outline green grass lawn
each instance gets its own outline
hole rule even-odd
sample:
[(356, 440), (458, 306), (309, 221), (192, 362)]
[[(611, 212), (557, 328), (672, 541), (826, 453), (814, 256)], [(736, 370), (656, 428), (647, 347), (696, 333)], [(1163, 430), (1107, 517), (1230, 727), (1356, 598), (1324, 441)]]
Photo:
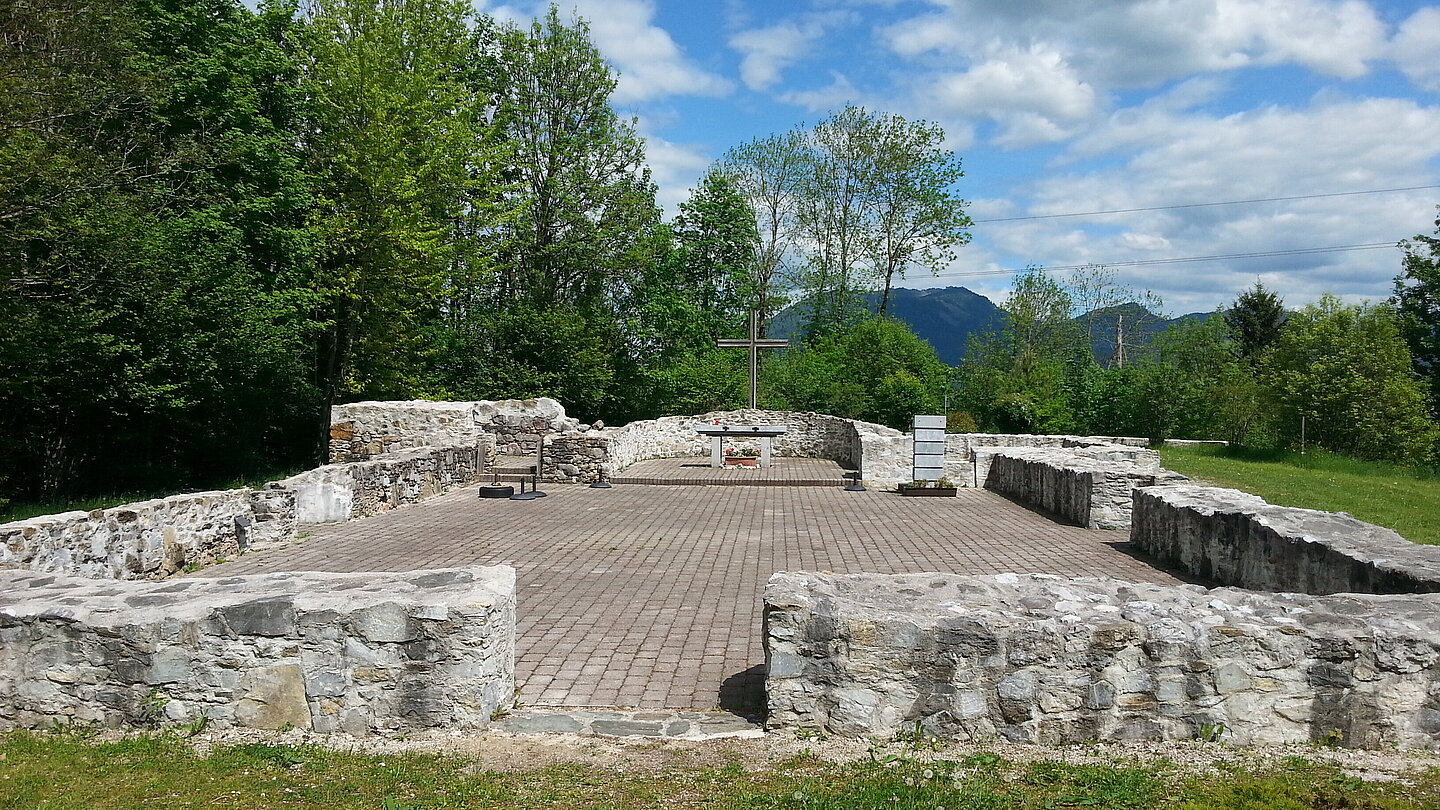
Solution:
[(1219, 762), (1210, 774), (1165, 762), (1090, 764), (1047, 762), (1013, 763), (985, 753), (932, 761), (892, 754), (842, 766), (804, 755), (766, 770), (748, 771), (735, 763), (664, 770), (568, 765), (518, 772), (485, 771), (459, 756), (335, 752), (313, 747), (255, 744), (220, 747), (201, 757), (177, 736), (157, 734), (95, 744), (80, 735), (13, 732), (0, 736), (0, 807), (102, 810), (140, 808), (364, 808), (388, 810), (443, 808), (690, 808), (791, 810), (1016, 808), (1173, 808), (1180, 810), (1346, 808), (1353, 810), (1416, 810), (1440, 806), (1440, 769), (1412, 773), (1400, 780), (1371, 782), (1345, 775), (1336, 767), (1292, 756), (1249, 768)]
[(1321, 451), (1312, 451), (1303, 456), (1296, 453), (1261, 453), (1210, 447), (1187, 448), (1161, 447), (1160, 452), (1165, 467), (1203, 482), (1242, 490), (1261, 496), (1273, 504), (1330, 511), (1343, 511), (1365, 521), (1388, 527), (1417, 543), (1440, 544), (1440, 479), (1434, 472), (1346, 458)]

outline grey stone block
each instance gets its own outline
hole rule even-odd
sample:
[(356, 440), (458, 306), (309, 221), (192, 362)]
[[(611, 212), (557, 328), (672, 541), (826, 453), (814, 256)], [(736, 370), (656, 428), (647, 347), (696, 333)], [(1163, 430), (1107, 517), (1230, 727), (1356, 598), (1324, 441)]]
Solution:
[[(1129, 741), (1191, 738), (1201, 723), (1227, 728), (1227, 740), (1245, 745), (1308, 742), (1335, 728), (1354, 746), (1440, 747), (1434, 731), (1435, 684), (1440, 682), (1440, 594), (1311, 596), (1039, 576), (779, 574), (773, 576), (765, 591), (767, 660), (782, 663), (786, 677), (766, 677), (768, 721), (771, 726), (808, 728), (844, 736), (888, 737), (916, 723), (936, 734), (967, 740), (1003, 739), (1050, 744), (1096, 739)], [(895, 644), (888, 629), (910, 624), (920, 639), (912, 648)]]

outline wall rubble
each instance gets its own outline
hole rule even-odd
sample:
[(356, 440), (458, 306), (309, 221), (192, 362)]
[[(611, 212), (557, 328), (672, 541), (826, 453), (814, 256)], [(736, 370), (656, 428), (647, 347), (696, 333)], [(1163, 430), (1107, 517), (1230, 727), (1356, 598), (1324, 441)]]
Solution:
[(512, 568), (504, 566), (385, 574), (290, 573), (214, 579), (182, 578), (163, 583), (110, 583), (0, 570), (0, 729), (47, 728), (57, 723), (95, 723), (109, 728), (190, 723), (204, 718), (216, 727), (293, 728), (358, 735), (433, 727), (484, 728), (494, 712), (512, 705), (514, 694), (515, 576)]
[(1222, 584), (1254, 589), (1321, 594), (1348, 592), (1387, 594), (1440, 592), (1440, 548), (1412, 543), (1390, 530), (1364, 522), (1349, 515), (1271, 505), (1257, 496), (1231, 489), (1176, 485), (1137, 489), (1133, 495), (1135, 519), (1131, 529), (1131, 542), (1141, 551), (1199, 577)]
[(1238, 744), (1280, 744), (1335, 740), (1352, 747), (1440, 748), (1440, 596), (1315, 596), (1122, 583), (1104, 579), (1063, 579), (1049, 576), (855, 575), (776, 573), (765, 590), (765, 638), (769, 724), (845, 736), (886, 738), (918, 725), (943, 738), (1055, 744), (1100, 740), (1131, 741), (1220, 736)]

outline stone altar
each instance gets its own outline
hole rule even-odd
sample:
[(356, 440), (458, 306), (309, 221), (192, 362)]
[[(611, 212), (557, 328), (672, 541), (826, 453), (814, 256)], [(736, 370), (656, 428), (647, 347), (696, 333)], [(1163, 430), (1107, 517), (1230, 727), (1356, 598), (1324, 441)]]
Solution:
[(781, 425), (717, 425), (701, 425), (696, 428), (697, 432), (711, 437), (710, 466), (717, 468), (723, 465), (723, 441), (725, 437), (744, 438), (757, 438), (760, 444), (760, 468), (771, 466), (772, 446), (772, 438), (787, 433), (789, 427)]

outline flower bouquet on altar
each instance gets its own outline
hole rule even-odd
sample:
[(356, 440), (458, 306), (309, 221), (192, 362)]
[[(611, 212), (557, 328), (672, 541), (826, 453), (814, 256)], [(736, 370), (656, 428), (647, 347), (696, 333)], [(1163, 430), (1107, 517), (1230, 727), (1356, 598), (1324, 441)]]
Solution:
[(724, 467), (759, 467), (758, 451), (752, 448), (732, 448), (725, 449), (724, 458)]

